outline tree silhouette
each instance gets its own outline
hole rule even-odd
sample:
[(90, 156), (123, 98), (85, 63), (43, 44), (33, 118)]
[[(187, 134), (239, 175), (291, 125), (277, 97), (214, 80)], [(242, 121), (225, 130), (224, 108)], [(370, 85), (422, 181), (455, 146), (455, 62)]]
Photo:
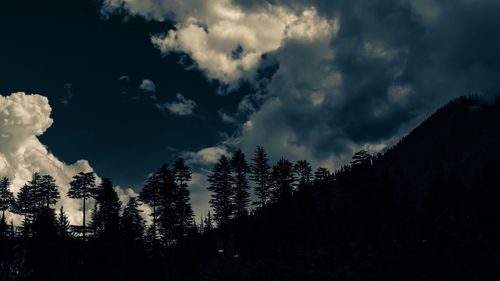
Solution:
[(5, 218), (5, 211), (14, 209), (15, 201), (14, 195), (13, 194), (10, 189), (10, 183), (8, 178), (7, 177), (3, 177), (0, 181), (0, 209), (2, 212), (2, 218)]
[(209, 202), (214, 210), (214, 219), (219, 226), (223, 226), (229, 222), (233, 215), (234, 209), (233, 199), (234, 194), (232, 186), (233, 178), (231, 174), (231, 165), (227, 158), (223, 154), (219, 159), (208, 178), (210, 185), (207, 189), (212, 192), (211, 198)]
[(304, 187), (311, 185), (313, 179), (312, 172), (312, 168), (310, 164), (305, 160), (300, 160), (295, 163), (294, 167), (294, 171), (297, 177), (299, 190)]
[(256, 183), (255, 191), (257, 198), (256, 204), (262, 208), (264, 208), (271, 195), (270, 174), (270, 169), (269, 160), (262, 146), (257, 146), (257, 147), (251, 166), (251, 174), (250, 179)]
[(40, 199), (43, 200), (43, 204), (44, 204), (46, 208), (50, 208), (50, 206), (56, 204), (58, 199), (60, 198), (60, 193), (59, 195), (58, 187), (55, 182), (55, 180), (52, 176), (48, 175), (43, 175), (41, 181), (40, 185), (39, 190)]
[(120, 226), (122, 235), (125, 241), (130, 242), (141, 242), (144, 234), (145, 224), (144, 220), (140, 214), (141, 211), (138, 209), (139, 203), (135, 197), (130, 197), (129, 201), (124, 209), (122, 214)]
[(64, 208), (65, 207), (61, 206), (57, 220), (57, 228), (58, 236), (62, 238), (68, 238), (70, 234), (69, 226), (70, 228), (70, 226), (68, 218), (66, 214), (65, 213)]
[(85, 240), (86, 232), (86, 200), (89, 198), (93, 198), (95, 193), (96, 185), (95, 180), (96, 182), (95, 176), (93, 172), (83, 173), (85, 172), (81, 172), (75, 175), (70, 183), (70, 188), (67, 195), (71, 198), (76, 199), (82, 199), (83, 205), (82, 211), (83, 219), (82, 228), (83, 226), (83, 240)]
[(293, 171), (293, 164), (289, 161), (283, 158), (282, 157), (272, 169), (273, 196), (273, 202), (285, 201), (289, 200), (293, 192), (296, 179)]
[(31, 201), (33, 200), (32, 197), (30, 185), (26, 184), (22, 186), (22, 187), (18, 193), (14, 211), (18, 214), (24, 216), (23, 223), (23, 233), (26, 238), (29, 234), (29, 230), (31, 219), (32, 205)]
[(234, 193), (234, 197), (235, 217), (240, 218), (245, 216), (249, 213), (247, 209), (250, 201), (250, 195), (248, 191), (250, 187), (247, 177), (247, 173), (251, 170), (247, 162), (246, 162), (244, 153), (239, 148), (234, 154), (231, 160), (231, 167), (234, 174), (233, 179)]
[(103, 178), (101, 183), (95, 193), (95, 197), (97, 209), (97, 213), (95, 215), (96, 221), (93, 222), (93, 225), (99, 238), (110, 239), (118, 236), (119, 229), (120, 213), (121, 203), (110, 179), (108, 178)]
[(155, 243), (157, 236), (158, 210), (157, 210), (162, 204), (161, 197), (162, 199), (162, 188), (160, 179), (159, 174), (156, 172), (149, 176), (144, 186), (139, 195), (139, 199), (143, 202), (149, 205), (153, 209), (151, 214), (152, 218), (152, 225), (149, 231), (153, 244)]
[(211, 212), (209, 211), (204, 221), (204, 230), (203, 228), (204, 233), (208, 233), (208, 232), (212, 231), (213, 227), (213, 224)]
[(324, 183), (329, 181), (331, 177), (329, 170), (323, 167), (320, 167), (315, 171), (314, 176), (314, 182), (317, 183)]
[(175, 216), (177, 217), (176, 238), (177, 240), (181, 239), (187, 235), (188, 229), (193, 223), (193, 218), (194, 214), (190, 202), (190, 193), (188, 189), (188, 183), (191, 179), (191, 172), (188, 166), (186, 166), (183, 158), (179, 158), (174, 164), (174, 170), (173, 168), (174, 177), (176, 181), (178, 190), (177, 190), (175, 206)]
[(178, 187), (176, 183), (173, 171), (167, 164), (163, 164), (157, 172), (160, 188), (161, 195), (160, 200), (161, 204), (158, 210), (159, 218), (160, 233), (163, 240), (164, 245), (169, 246), (176, 242), (176, 229), (179, 221), (176, 212), (176, 207), (178, 191)]
[(43, 176), (38, 173), (34, 173), (31, 179), (28, 183), (29, 190), (30, 194), (31, 204), (32, 204), (31, 209), (33, 217), (35, 217), (40, 210), (43, 205), (44, 207), (45, 194), (42, 193), (42, 185), (44, 181)]

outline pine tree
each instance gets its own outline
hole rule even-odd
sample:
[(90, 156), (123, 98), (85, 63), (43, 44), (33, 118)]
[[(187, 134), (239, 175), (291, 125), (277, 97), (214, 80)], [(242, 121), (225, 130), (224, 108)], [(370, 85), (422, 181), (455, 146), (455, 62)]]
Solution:
[(5, 212), (8, 210), (13, 210), (14, 208), (15, 203), (15, 199), (13, 194), (10, 189), (10, 183), (8, 178), (7, 177), (3, 177), (0, 181), (0, 209), (2, 212), (2, 217), (5, 217)]
[(294, 171), (296, 175), (298, 182), (299, 189), (303, 188), (310, 185), (312, 182), (313, 177), (312, 174), (312, 169), (310, 164), (305, 160), (300, 160), (295, 163), (294, 167)]
[(176, 183), (173, 171), (166, 163), (158, 171), (157, 173), (159, 181), (161, 195), (160, 200), (161, 204), (158, 210), (159, 220), (159, 232), (162, 238), (164, 245), (169, 246), (176, 242), (176, 229), (178, 221), (175, 208), (177, 203), (178, 187)]
[(317, 183), (324, 183), (330, 180), (331, 179), (331, 175), (327, 168), (319, 167), (314, 174), (314, 182)]
[(31, 202), (32, 200), (31, 188), (26, 183), (20, 190), (17, 195), (17, 198), (14, 210), (16, 214), (22, 215), (24, 217), (23, 222), (23, 233), (25, 237), (29, 236), (30, 231), (29, 230), (31, 222), (32, 204)]
[(43, 177), (38, 173), (33, 173), (32, 178), (28, 183), (31, 205), (32, 203), (31, 210), (33, 217), (35, 217), (41, 209), (42, 206), (44, 206), (44, 201), (45, 197), (43, 197), (42, 191)]
[(82, 211), (83, 217), (83, 238), (85, 241), (86, 231), (86, 220), (85, 216), (86, 212), (86, 200), (89, 198), (93, 198), (95, 193), (96, 185), (95, 180), (96, 182), (95, 176), (93, 172), (83, 173), (85, 172), (81, 172), (75, 175), (70, 183), (70, 189), (68, 192), (68, 197), (76, 199), (82, 199), (83, 205)]
[(175, 214), (177, 218), (177, 222), (176, 239), (181, 239), (187, 235), (188, 229), (193, 222), (193, 211), (190, 202), (190, 193), (188, 189), (188, 183), (191, 179), (191, 172), (188, 166), (186, 166), (183, 158), (179, 158), (174, 164), (174, 170), (173, 170), (178, 189), (176, 197), (177, 197), (175, 207)]
[(289, 161), (282, 158), (273, 168), (272, 174), (273, 190), (273, 202), (285, 201), (289, 200), (293, 192), (296, 179), (293, 170), (293, 164)]
[(204, 233), (209, 233), (213, 228), (213, 223), (212, 219), (211, 212), (209, 211), (206, 218), (205, 217), (204, 224)]
[(55, 182), (55, 180), (52, 176), (48, 175), (44, 175), (41, 180), (39, 190), (39, 194), (40, 198), (43, 202), (43, 204), (46, 208), (50, 208), (50, 206), (56, 204), (58, 199), (60, 198), (58, 187)]
[(95, 193), (95, 197), (97, 208), (97, 212), (96, 217), (99, 218), (95, 223), (94, 221), (94, 227), (97, 231), (97, 236), (106, 239), (110, 239), (117, 236), (119, 232), (119, 228), (120, 214), (121, 203), (110, 179), (108, 178), (103, 178), (101, 183), (97, 189)]
[(259, 146), (258, 145), (251, 165), (251, 175), (250, 179), (255, 182), (255, 193), (257, 197), (257, 201), (254, 203), (261, 208), (265, 207), (271, 195), (270, 174), (270, 169), (269, 160), (265, 152), (263, 147)]
[(247, 178), (247, 174), (251, 169), (246, 161), (244, 153), (239, 148), (234, 154), (231, 160), (231, 167), (234, 174), (233, 179), (234, 192), (234, 196), (233, 200), (235, 208), (235, 217), (240, 218), (245, 216), (249, 213), (247, 209), (250, 202), (250, 195), (248, 190), (250, 189), (249, 183)]
[(58, 237), (65, 238), (69, 237), (70, 233), (70, 229), (69, 231), (70, 226), (68, 218), (64, 211), (64, 207), (62, 206), (61, 206), (58, 217), (57, 222)]
[(140, 214), (141, 211), (138, 208), (139, 204), (136, 198), (132, 197), (127, 204), (123, 211), (120, 224), (121, 230), (122, 235), (125, 241), (132, 242), (141, 242), (144, 234), (145, 224), (144, 220)]
[(231, 173), (231, 166), (228, 160), (225, 156), (222, 155), (214, 167), (212, 173), (207, 177), (210, 184), (208, 190), (212, 192), (210, 203), (215, 213), (214, 218), (219, 227), (228, 223), (233, 216), (234, 208), (233, 200), (232, 199), (234, 195), (233, 189), (231, 184), (233, 180)]
[(148, 234), (153, 245), (156, 243), (157, 238), (158, 226), (157, 228), (158, 220), (158, 211), (162, 204), (162, 187), (159, 174), (156, 172), (149, 176), (144, 186), (139, 195), (140, 200), (148, 205), (153, 209), (151, 214), (152, 218), (152, 225), (148, 230)]
[(362, 150), (360, 151), (355, 153), (352, 158), (351, 163), (351, 167), (362, 167), (367, 165), (371, 165), (373, 157), (368, 153), (364, 150)]

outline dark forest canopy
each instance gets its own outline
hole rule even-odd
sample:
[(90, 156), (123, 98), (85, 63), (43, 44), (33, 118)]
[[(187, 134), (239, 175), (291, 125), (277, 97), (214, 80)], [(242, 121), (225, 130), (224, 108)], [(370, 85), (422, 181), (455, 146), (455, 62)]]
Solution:
[[(385, 152), (374, 156), (362, 151), (355, 153), (350, 164), (332, 172), (320, 167), (315, 171), (305, 159), (292, 163), (284, 157), (272, 166), (263, 147), (258, 146), (251, 157), (238, 150), (229, 157), (222, 156), (214, 166), (208, 177), (213, 212), (205, 215), (201, 222), (195, 222), (189, 199), (190, 169), (181, 158), (171, 165), (164, 164), (149, 176), (139, 196), (124, 204), (119, 201), (111, 180), (104, 178), (98, 185), (92, 173), (80, 173), (74, 177), (68, 194), (72, 199), (95, 205), (88, 225), (70, 226), (63, 207), (56, 211), (54, 206), (59, 198), (58, 189), (52, 176), (35, 173), (16, 196), (11, 193), (9, 178), (0, 179), (0, 280), (316, 280), (491, 280), (500, 278), (500, 272), (497, 265), (500, 258), (500, 188), (497, 175), (500, 168), (500, 102), (487, 103), (476, 97), (464, 97), (453, 101), (440, 109), (394, 146)], [(5, 220), (5, 211), (23, 215), (23, 226), (16, 227)], [(146, 224), (139, 207), (142, 203), (151, 206), (151, 224)]]

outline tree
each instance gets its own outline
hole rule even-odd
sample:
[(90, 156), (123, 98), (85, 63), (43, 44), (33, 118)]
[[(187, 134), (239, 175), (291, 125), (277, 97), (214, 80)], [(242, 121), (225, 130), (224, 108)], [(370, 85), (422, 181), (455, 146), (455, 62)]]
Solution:
[(83, 205), (82, 211), (83, 217), (83, 238), (85, 241), (86, 229), (86, 220), (85, 216), (86, 212), (86, 199), (94, 197), (95, 189), (96, 189), (95, 176), (93, 172), (83, 173), (85, 172), (81, 172), (75, 175), (70, 183), (70, 189), (68, 192), (68, 197), (75, 199), (82, 199)]
[(64, 211), (64, 208), (65, 207), (61, 206), (57, 220), (57, 228), (58, 236), (62, 238), (66, 238), (69, 237), (70, 231), (69, 233), (69, 228), (70, 226), (68, 218)]
[(204, 230), (203, 228), (204, 233), (209, 233), (213, 228), (213, 223), (212, 219), (211, 212), (209, 211), (206, 218), (205, 217), (204, 224)]
[(331, 179), (331, 175), (328, 169), (327, 169), (323, 167), (319, 167), (314, 174), (314, 182), (317, 183), (324, 183), (330, 180)]
[(312, 168), (310, 164), (305, 160), (300, 160), (295, 163), (294, 167), (294, 171), (297, 177), (299, 186), (299, 189), (308, 186), (312, 183), (313, 176), (312, 175)]
[(234, 186), (234, 198), (233, 200), (235, 208), (235, 216), (239, 218), (246, 216), (248, 213), (247, 209), (250, 201), (250, 195), (248, 191), (250, 187), (247, 177), (247, 173), (251, 170), (247, 162), (246, 162), (244, 153), (239, 148), (234, 154), (231, 160), (231, 167), (234, 174), (233, 178)]
[(225, 226), (233, 216), (234, 208), (232, 199), (234, 194), (231, 184), (233, 180), (231, 173), (231, 166), (227, 158), (223, 154), (215, 165), (212, 172), (208, 177), (209, 185), (208, 190), (212, 192), (211, 198), (209, 202), (214, 210), (214, 218), (218, 225), (219, 226)]
[(138, 209), (139, 203), (135, 197), (130, 197), (129, 201), (123, 211), (120, 225), (121, 229), (121, 233), (125, 241), (132, 242), (141, 242), (144, 234), (145, 224), (144, 220), (140, 214), (141, 210)]
[(109, 178), (103, 178), (101, 183), (97, 189), (95, 193), (95, 197), (97, 208), (97, 214), (94, 215), (99, 219), (92, 223), (97, 232), (97, 236), (106, 239), (110, 239), (117, 236), (119, 231), (120, 211), (121, 203), (116, 192), (113, 187), (113, 184)]
[(43, 182), (43, 178), (39, 173), (35, 173), (32, 175), (32, 179), (28, 182), (29, 191), (30, 195), (30, 200), (32, 205), (31, 207), (31, 211), (34, 218), (40, 210), (43, 205), (44, 205), (44, 199), (42, 196), (41, 187)]
[(285, 201), (289, 200), (293, 192), (296, 179), (293, 170), (293, 164), (289, 161), (283, 158), (272, 168), (273, 197), (273, 202)]
[(351, 167), (363, 167), (369, 165), (371, 165), (373, 157), (364, 150), (363, 150), (356, 152), (353, 156), (351, 162)]
[(160, 233), (164, 243), (164, 245), (169, 246), (176, 242), (176, 229), (178, 225), (178, 218), (176, 215), (176, 207), (178, 191), (178, 187), (176, 183), (173, 170), (166, 164), (163, 164), (157, 172), (158, 183), (160, 187), (160, 193), (161, 195), (160, 200), (161, 204), (158, 210), (159, 219)]
[(139, 196), (141, 200), (153, 208), (152, 217), (153, 215), (153, 222), (152, 229), (148, 230), (148, 235), (154, 244), (156, 240), (157, 234), (158, 232), (166, 245), (170, 245), (175, 240), (174, 236), (174, 232), (177, 222), (175, 211), (176, 197), (178, 189), (173, 171), (169, 167), (167, 164), (163, 164), (156, 172), (149, 177), (144, 187)]
[(31, 188), (26, 183), (20, 190), (17, 195), (17, 198), (14, 210), (16, 214), (22, 215), (24, 217), (23, 224), (23, 230), (24, 236), (28, 236), (29, 235), (29, 231), (31, 219), (32, 203), (31, 204), (32, 199)]
[(191, 180), (192, 176), (191, 172), (188, 166), (186, 166), (183, 158), (179, 158), (174, 164), (174, 176), (178, 187), (176, 204), (175, 209), (175, 214), (177, 218), (177, 239), (181, 238), (187, 235), (188, 228), (193, 222), (193, 218), (194, 214), (190, 202), (190, 193), (188, 189), (188, 182)]
[(13, 194), (10, 189), (10, 183), (8, 178), (7, 177), (3, 177), (0, 181), (0, 209), (2, 212), (2, 217), (5, 217), (5, 211), (14, 209), (15, 199)]
[(59, 195), (58, 187), (55, 182), (55, 180), (52, 176), (48, 175), (44, 175), (41, 180), (39, 190), (38, 192), (40, 197), (40, 200), (43, 200), (43, 205), (45, 205), (47, 209), (48, 208), (52, 205), (56, 204), (58, 199), (60, 198), (60, 193)]
[(147, 204), (153, 209), (151, 215), (153, 219), (150, 229), (148, 229), (148, 233), (151, 237), (152, 243), (154, 244), (156, 240), (157, 236), (157, 228), (158, 214), (157, 210), (161, 205), (161, 196), (162, 198), (161, 189), (161, 184), (160, 179), (158, 173), (152, 173), (148, 178), (144, 186), (139, 195), (139, 199), (143, 202)]
[(263, 208), (265, 206), (271, 195), (270, 174), (270, 169), (269, 160), (265, 152), (263, 147), (259, 146), (258, 145), (251, 165), (251, 175), (250, 179), (256, 183), (255, 191), (257, 198), (255, 204)]

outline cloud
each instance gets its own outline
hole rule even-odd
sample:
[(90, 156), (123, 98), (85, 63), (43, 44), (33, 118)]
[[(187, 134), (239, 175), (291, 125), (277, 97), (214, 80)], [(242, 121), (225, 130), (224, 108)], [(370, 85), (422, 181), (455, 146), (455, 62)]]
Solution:
[(229, 123), (236, 124), (237, 123), (237, 119), (234, 117), (230, 115), (225, 113), (221, 110), (220, 111), (219, 109), (218, 114), (222, 121), (227, 122), (225, 123)]
[[(17, 193), (23, 184), (29, 181), (34, 172), (39, 172), (43, 174), (51, 174), (57, 182), (61, 196), (58, 206), (63, 204), (72, 224), (81, 224), (80, 200), (70, 199), (66, 196), (68, 189), (68, 183), (75, 174), (82, 171), (86, 172), (93, 171), (87, 160), (79, 160), (69, 165), (59, 160), (39, 141), (38, 136), (42, 135), (54, 122), (50, 117), (51, 108), (46, 97), (39, 95), (30, 95), (19, 92), (6, 96), (0, 96), (0, 176), (5, 176), (11, 179), (13, 191)], [(16, 224), (20, 224), (20, 217), (12, 216)]]
[(156, 93), (156, 86), (154, 82), (148, 79), (143, 79), (140, 85), (139, 86), (139, 90), (140, 90), (147, 93)]
[(216, 146), (204, 148), (196, 152), (186, 152), (182, 154), (182, 157), (186, 159), (186, 163), (189, 164), (199, 166), (206, 166), (211, 165), (216, 163), (221, 156), (228, 156), (229, 154), (226, 147), (222, 145)]
[(317, 10), (311, 7), (293, 9), (288, 7), (267, 5), (257, 10), (250, 11), (243, 9), (229, 0), (215, 0), (209, 1), (193, 0), (189, 1), (117, 0), (105, 0), (102, 10), (104, 14), (121, 13), (127, 13), (133, 16), (141, 16), (147, 19), (161, 21), (169, 18), (177, 23), (175, 28), (163, 34), (152, 35), (151, 42), (165, 55), (174, 52), (186, 53), (194, 60), (199, 68), (205, 72), (210, 79), (216, 79), (226, 84), (233, 84), (239, 80), (252, 78), (259, 65), (262, 55), (280, 48), (285, 40), (302, 40), (309, 41), (326, 36), (336, 29), (335, 21), (329, 21), (318, 16)]
[(182, 94), (178, 93), (176, 96), (176, 101), (164, 103), (165, 104), (156, 104), (157, 108), (161, 109), (165, 109), (167, 110), (172, 114), (181, 116), (185, 116), (192, 115), (197, 105), (194, 101), (190, 99), (186, 99)]
[[(41, 143), (38, 138), (53, 124), (53, 120), (50, 116), (52, 109), (47, 98), (41, 95), (19, 92), (6, 96), (0, 96), (0, 176), (10, 178), (12, 185), (12, 190), (16, 194), (25, 183), (30, 180), (33, 173), (49, 174), (53, 176), (58, 186), (61, 197), (56, 206), (57, 210), (63, 204), (70, 223), (78, 225), (82, 224), (81, 200), (70, 199), (66, 196), (71, 178), (79, 172), (89, 172), (94, 171), (87, 160), (79, 160), (72, 164), (66, 164), (50, 153), (47, 147)], [(127, 196), (136, 195), (131, 189), (122, 190), (117, 186), (116, 189), (122, 201), (128, 201)], [(7, 220), (13, 220), (16, 225), (20, 225), (22, 217), (8, 213)], [(89, 218), (93, 202), (88, 202), (87, 216)]]
[[(274, 0), (270, 6), (267, 1), (237, 0), (189, 0), (185, 1), (149, 0), (107, 0), (102, 9), (108, 13), (121, 13), (157, 21), (173, 20), (176, 24), (174, 29), (152, 37), (153, 45), (164, 53), (181, 52), (189, 55), (208, 79), (214, 79), (224, 84), (236, 84), (242, 79), (254, 80), (257, 90), (243, 99), (238, 108), (238, 120), (243, 120), (236, 135), (240, 145), (249, 153), (257, 144), (265, 146), (273, 159), (285, 156), (293, 159), (309, 159), (316, 164), (335, 168), (347, 162), (354, 151), (363, 148), (376, 152), (383, 149), (405, 134), (431, 112), (454, 97), (479, 91), (488, 97), (498, 93), (500, 77), (500, 59), (497, 54), (500, 47), (498, 14), (500, 2), (489, 0), (459, 0), (455, 1), (423, 0), (384, 0), (368, 3), (361, 0), (302, 0), (292, 1)], [(270, 61), (272, 71), (265, 71)]]

